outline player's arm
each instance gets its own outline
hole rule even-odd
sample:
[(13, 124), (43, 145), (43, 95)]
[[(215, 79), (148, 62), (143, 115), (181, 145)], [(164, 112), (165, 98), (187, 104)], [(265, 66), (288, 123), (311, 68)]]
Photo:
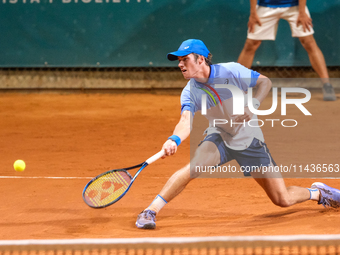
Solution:
[(257, 7), (257, 0), (250, 0), (250, 14), (248, 24), (248, 29), (250, 33), (252, 33), (254, 32), (254, 28), (256, 24), (260, 26), (262, 25), (262, 24), (257, 14), (256, 5)]
[(261, 103), (266, 97), (271, 89), (272, 85), (272, 84), (271, 80), (267, 77), (263, 75), (260, 74), (260, 75), (257, 80), (255, 87), (254, 85), (255, 94), (253, 98), (255, 98)]
[[(258, 100), (259, 105), (266, 97), (271, 89), (272, 85), (272, 84), (271, 80), (267, 77), (263, 75), (260, 74), (254, 87), (255, 93), (253, 97), (253, 99)], [(238, 122), (242, 122), (243, 120), (248, 121), (252, 119), (253, 115), (253, 113), (249, 110), (248, 106), (247, 108), (246, 106), (244, 111), (245, 113), (244, 115), (236, 116), (235, 121)]]
[(181, 117), (178, 123), (175, 128), (172, 136), (170, 136), (168, 140), (164, 143), (162, 148), (165, 152), (165, 156), (169, 156), (175, 154), (177, 150), (178, 145), (187, 138), (190, 134), (192, 127), (192, 120), (193, 116), (191, 112), (189, 110), (185, 110), (181, 115)]
[(313, 27), (312, 20), (307, 14), (306, 11), (306, 0), (299, 0), (299, 14), (297, 20), (297, 26), (302, 25), (303, 27), (303, 31), (306, 32), (306, 30), (310, 31), (310, 28)]

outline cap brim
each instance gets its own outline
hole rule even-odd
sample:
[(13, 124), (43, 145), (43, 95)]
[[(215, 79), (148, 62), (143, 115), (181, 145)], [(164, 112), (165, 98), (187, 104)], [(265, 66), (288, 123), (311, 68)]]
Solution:
[(174, 61), (179, 59), (177, 58), (180, 56), (185, 56), (191, 53), (192, 52), (184, 51), (175, 51), (177, 52), (172, 52), (168, 54), (167, 53), (167, 57), (170, 61)]

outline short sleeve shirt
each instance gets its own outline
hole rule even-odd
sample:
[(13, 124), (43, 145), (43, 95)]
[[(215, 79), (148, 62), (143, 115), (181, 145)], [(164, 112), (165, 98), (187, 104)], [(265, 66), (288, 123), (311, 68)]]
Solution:
[[(252, 127), (246, 124), (248, 123), (238, 124), (232, 122), (233, 108), (233, 100), (237, 100), (238, 97), (230, 90), (235, 90), (239, 93), (237, 95), (243, 97), (244, 105), (248, 100), (244, 100), (249, 88), (254, 87), (260, 74), (237, 63), (232, 62), (228, 63), (223, 63), (209, 66), (211, 67), (209, 79), (204, 84), (196, 81), (195, 79), (191, 79), (183, 90), (181, 96), (181, 112), (188, 110), (194, 115), (199, 111), (206, 110), (205, 116), (209, 121), (209, 127), (206, 131), (206, 134), (215, 133), (219, 133), (222, 137), (228, 147), (237, 150), (242, 150), (247, 148), (251, 143), (254, 137), (258, 138), (259, 140), (264, 141), (262, 130), (258, 127)], [(256, 126), (257, 120), (257, 116), (253, 114), (252, 126)], [(216, 84), (223, 84), (228, 85), (230, 89), (220, 87)], [(217, 125), (217, 120), (221, 120)], [(220, 122), (226, 122), (228, 123), (222, 124)], [(193, 126), (195, 129), (195, 120)], [(201, 100), (205, 97), (205, 101)]]

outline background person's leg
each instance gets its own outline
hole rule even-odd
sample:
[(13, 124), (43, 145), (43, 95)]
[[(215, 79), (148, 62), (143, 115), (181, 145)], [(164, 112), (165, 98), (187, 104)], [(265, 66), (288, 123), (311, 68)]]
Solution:
[(237, 62), (246, 67), (249, 68), (252, 66), (253, 61), (256, 51), (261, 44), (262, 41), (258, 40), (254, 40), (250, 39), (247, 38), (243, 49), (240, 54), (238, 59)]
[(300, 42), (307, 52), (312, 66), (315, 71), (319, 76), (321, 79), (323, 84), (323, 88), (324, 100), (327, 101), (334, 101), (336, 100), (336, 96), (333, 88), (329, 81), (329, 77), (326, 64), (323, 53), (322, 53), (315, 40), (313, 35), (303, 37), (299, 37)]

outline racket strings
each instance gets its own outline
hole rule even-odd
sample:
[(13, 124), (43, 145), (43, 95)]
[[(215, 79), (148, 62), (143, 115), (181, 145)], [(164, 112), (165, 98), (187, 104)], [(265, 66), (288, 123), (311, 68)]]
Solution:
[(128, 173), (123, 170), (115, 171), (109, 172), (92, 182), (88, 187), (85, 193), (85, 197), (86, 201), (96, 207), (104, 206), (120, 197), (121, 194), (128, 188), (131, 181), (131, 177)]

